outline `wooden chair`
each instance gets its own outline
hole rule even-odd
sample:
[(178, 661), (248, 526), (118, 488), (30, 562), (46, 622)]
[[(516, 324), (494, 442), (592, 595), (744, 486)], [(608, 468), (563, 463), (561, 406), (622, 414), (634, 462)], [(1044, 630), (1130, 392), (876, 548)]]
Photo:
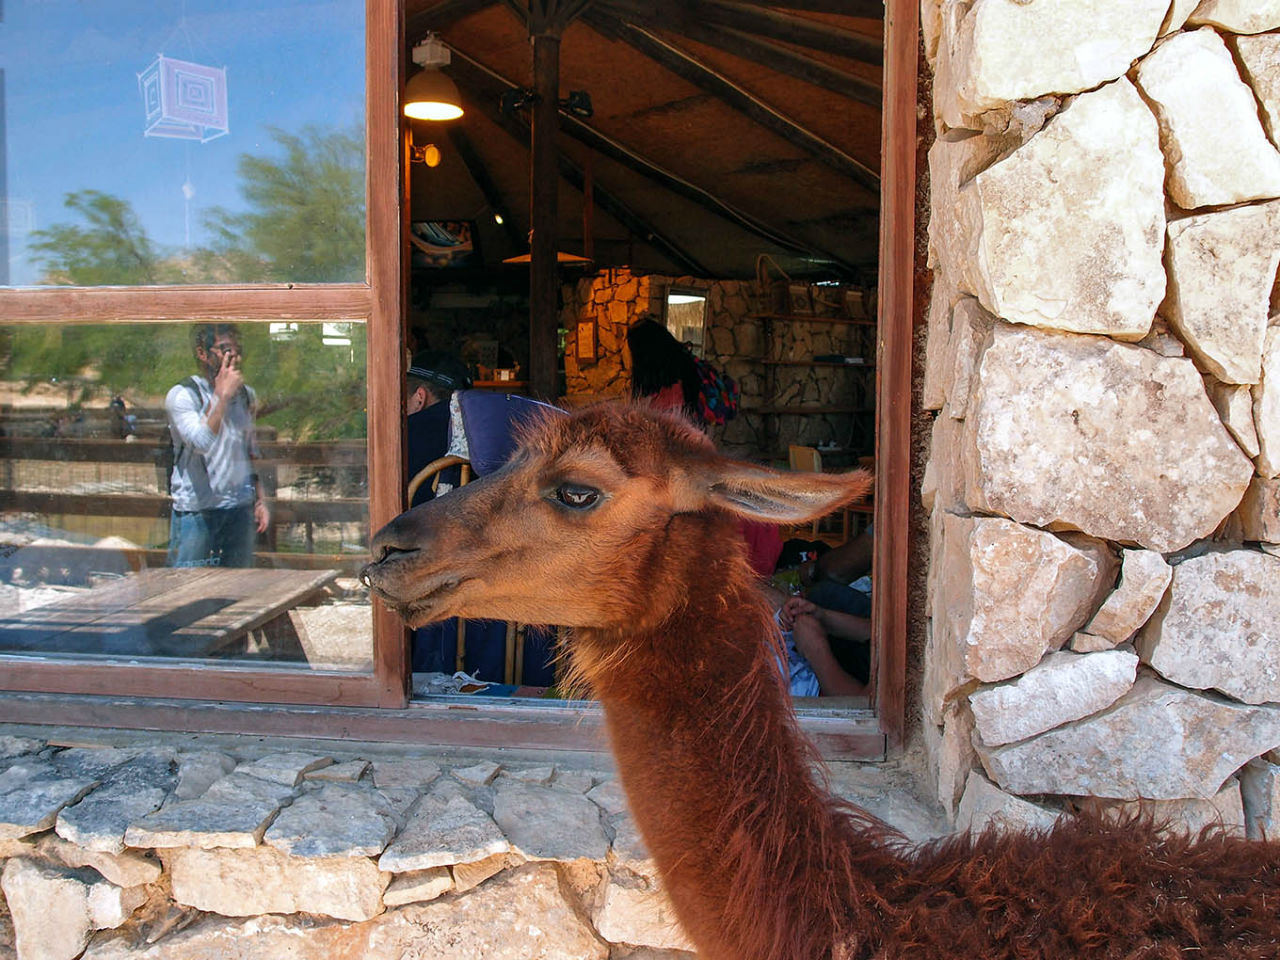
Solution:
[[(857, 507), (844, 507), (834, 513), (815, 519), (807, 532), (811, 540), (822, 540), (834, 546), (847, 542), (854, 531), (851, 516)], [(792, 444), (788, 448), (790, 470), (822, 473), (823, 469), (821, 453), (816, 447)], [(840, 525), (838, 533), (823, 529), (824, 522), (838, 517)]]

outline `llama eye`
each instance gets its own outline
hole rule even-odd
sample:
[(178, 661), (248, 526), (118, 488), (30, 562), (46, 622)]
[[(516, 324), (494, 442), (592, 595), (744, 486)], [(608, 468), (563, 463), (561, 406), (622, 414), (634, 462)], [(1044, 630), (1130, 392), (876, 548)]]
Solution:
[(600, 491), (594, 488), (575, 484), (563, 484), (554, 491), (555, 498), (559, 503), (576, 510), (584, 510), (593, 507), (598, 501), (600, 497)]

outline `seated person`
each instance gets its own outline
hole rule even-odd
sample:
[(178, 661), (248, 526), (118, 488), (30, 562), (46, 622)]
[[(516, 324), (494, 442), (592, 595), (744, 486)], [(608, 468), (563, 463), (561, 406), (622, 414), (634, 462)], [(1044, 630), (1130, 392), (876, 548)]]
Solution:
[(778, 610), (777, 619), (784, 632), (783, 637), (789, 660), (790, 688), (793, 696), (866, 696), (870, 670), (870, 622), (867, 618), (820, 607), (802, 597), (791, 597)]
[(871, 616), (871, 573), (873, 553), (873, 526), (869, 527), (853, 539), (821, 554), (814, 563), (811, 582), (805, 596), (817, 606), (863, 618)]
[[(449, 402), (454, 390), (469, 388), (470, 382), (465, 365), (455, 355), (434, 351), (422, 351), (415, 355), (406, 376), (406, 391), (408, 476), (411, 480), (421, 469), (445, 454), (448, 450), (450, 417)], [(430, 483), (424, 483), (418, 488), (411, 507), (433, 498), (434, 492)], [(458, 484), (458, 468), (452, 468), (442, 474), (442, 481)]]

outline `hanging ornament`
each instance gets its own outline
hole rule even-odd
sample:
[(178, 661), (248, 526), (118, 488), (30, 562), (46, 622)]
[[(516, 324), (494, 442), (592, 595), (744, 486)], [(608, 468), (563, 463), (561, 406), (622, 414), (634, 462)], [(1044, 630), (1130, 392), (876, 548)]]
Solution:
[(208, 141), (227, 134), (229, 130), (225, 68), (217, 68), (166, 57), (162, 54), (137, 77), (146, 113), (144, 136)]

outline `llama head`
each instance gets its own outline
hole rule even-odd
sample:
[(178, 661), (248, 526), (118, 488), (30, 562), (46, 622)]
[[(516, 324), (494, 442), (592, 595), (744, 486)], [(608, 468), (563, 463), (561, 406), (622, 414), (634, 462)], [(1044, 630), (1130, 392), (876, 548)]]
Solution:
[(776, 523), (800, 523), (864, 495), (872, 482), (865, 470), (841, 475), (782, 472), (722, 457), (705, 436), (681, 418), (627, 403), (592, 407), (570, 415), (550, 414), (525, 428), (517, 453), (501, 470), (397, 516), (375, 535), (362, 579), (413, 625), (456, 616), (615, 629), (662, 616), (689, 584), (670, 575), (673, 560), (693, 550), (706, 551), (709, 530), (714, 548), (735, 556), (738, 549), (730, 514)]

